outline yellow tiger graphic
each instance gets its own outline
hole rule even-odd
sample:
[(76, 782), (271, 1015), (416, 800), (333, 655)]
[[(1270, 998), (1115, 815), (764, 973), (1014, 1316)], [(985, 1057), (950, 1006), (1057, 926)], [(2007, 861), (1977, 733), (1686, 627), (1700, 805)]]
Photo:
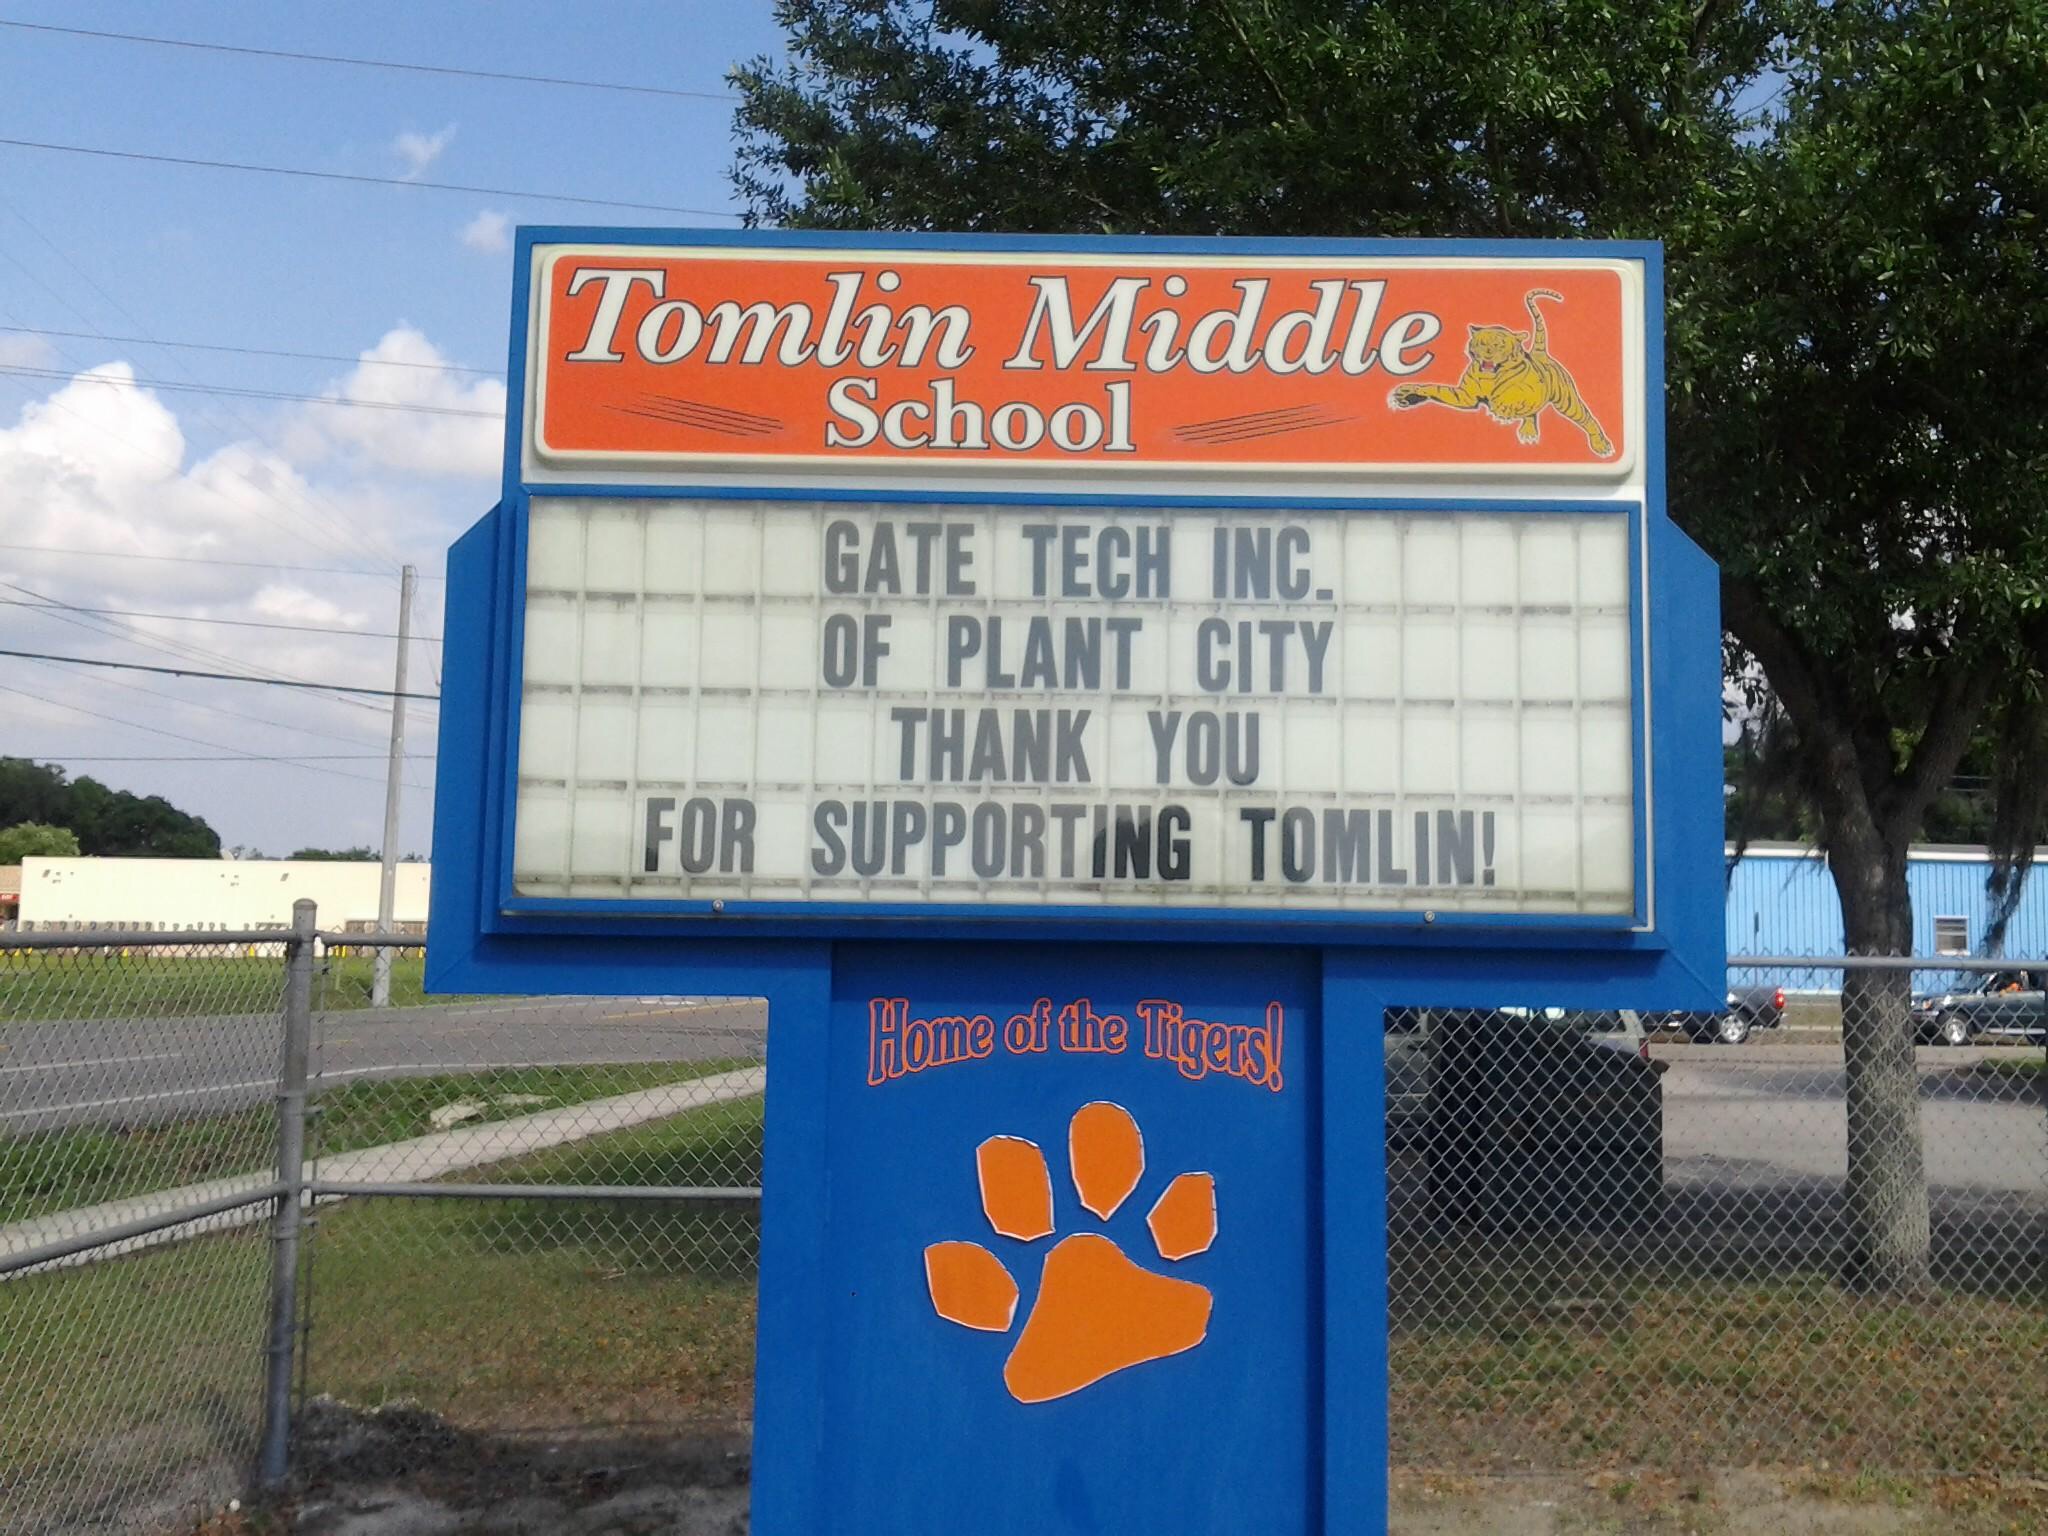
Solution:
[(1470, 325), (1467, 349), (1469, 364), (1457, 385), (1401, 384), (1388, 396), (1393, 407), (1407, 409), (1428, 402), (1465, 410), (1483, 407), (1502, 423), (1514, 423), (1519, 442), (1535, 443), (1540, 435), (1539, 417), (1549, 407), (1584, 432), (1593, 451), (1604, 458), (1613, 456), (1616, 447), (1585, 404), (1570, 373), (1549, 354), (1545, 320), (1535, 301), (1542, 299), (1563, 303), (1562, 295), (1547, 289), (1534, 289), (1524, 296), (1532, 330), (1522, 333), (1499, 325)]

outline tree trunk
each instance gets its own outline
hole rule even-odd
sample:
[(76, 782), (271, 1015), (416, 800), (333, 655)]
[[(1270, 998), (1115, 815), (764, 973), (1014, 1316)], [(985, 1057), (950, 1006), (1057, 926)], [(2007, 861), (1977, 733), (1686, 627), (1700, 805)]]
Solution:
[[(1909, 971), (1850, 970), (1845, 973), (1842, 996), (1847, 1122), (1846, 1230), (1842, 1270), (1844, 1284), (1860, 1292), (1913, 1295), (1931, 1289), (1929, 1195), (1926, 1181)], [(1910, 953), (1912, 929), (1905, 846), (1874, 836), (1837, 839), (1830, 848), (1831, 868), (1840, 898), (1849, 955), (1901, 955)]]

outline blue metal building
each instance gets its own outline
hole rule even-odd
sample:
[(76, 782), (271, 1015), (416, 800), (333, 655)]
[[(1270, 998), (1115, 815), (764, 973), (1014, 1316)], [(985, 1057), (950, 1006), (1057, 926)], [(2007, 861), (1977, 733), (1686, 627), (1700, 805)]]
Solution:
[[(1843, 952), (1844, 938), (1838, 899), (1824, 857), (1798, 844), (1755, 844), (1730, 864), (1726, 897), (1726, 941), (1731, 955), (1835, 955)], [(1986, 886), (1992, 861), (1982, 846), (1922, 845), (1909, 854), (1908, 881), (1913, 907), (1913, 953), (1926, 956), (1984, 954), (1991, 913)], [(2031, 874), (1999, 952), (2016, 957), (2048, 957), (2048, 867)], [(2048, 849), (2035, 862), (2048, 866)]]

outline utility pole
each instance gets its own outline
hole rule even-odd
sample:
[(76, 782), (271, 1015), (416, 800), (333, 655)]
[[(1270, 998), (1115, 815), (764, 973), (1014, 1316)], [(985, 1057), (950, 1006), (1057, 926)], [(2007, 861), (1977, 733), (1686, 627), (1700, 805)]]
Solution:
[[(393, 931), (396, 870), (405, 725), (410, 613), (416, 576), (415, 566), (408, 564), (402, 568), (384, 822), (378, 918), (378, 931), (387, 935)], [(374, 951), (373, 966), (372, 1007), (389, 1007), (393, 949), (381, 946)]]

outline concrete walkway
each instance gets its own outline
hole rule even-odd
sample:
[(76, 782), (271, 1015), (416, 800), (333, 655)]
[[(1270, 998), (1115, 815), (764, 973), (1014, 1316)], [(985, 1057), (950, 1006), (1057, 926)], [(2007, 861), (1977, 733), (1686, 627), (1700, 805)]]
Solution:
[[(501, 1162), (713, 1105), (757, 1095), (765, 1089), (765, 1069), (756, 1067), (713, 1074), (619, 1096), (588, 1101), (480, 1125), (460, 1127), (399, 1142), (327, 1156), (305, 1165), (305, 1178), (337, 1183), (420, 1182)], [(0, 1228), (0, 1258), (78, 1236), (262, 1188), (271, 1177), (256, 1173), (72, 1209)], [(87, 1251), (39, 1268), (38, 1273), (267, 1220), (272, 1211), (268, 1203), (256, 1203)]]

